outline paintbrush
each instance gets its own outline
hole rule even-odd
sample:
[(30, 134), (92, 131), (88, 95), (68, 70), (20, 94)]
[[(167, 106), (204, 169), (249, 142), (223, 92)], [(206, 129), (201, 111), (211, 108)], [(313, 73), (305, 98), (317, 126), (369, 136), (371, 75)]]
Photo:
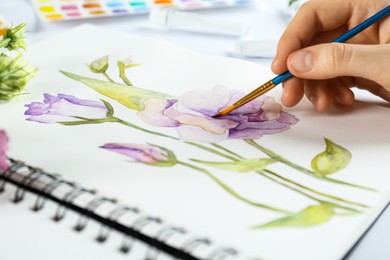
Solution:
[[(289, 78), (294, 77), (288, 70), (283, 73), (268, 81), (264, 84), (254, 90), (247, 95), (240, 99), (232, 105), (228, 107), (223, 108), (222, 110), (212, 117), (215, 118), (225, 115), (234, 110), (242, 106), (272, 89), (276, 86)], [(390, 14), (390, 5), (382, 10), (348, 31), (331, 42), (340, 42), (338, 43), (344, 42), (348, 40), (368, 27)]]

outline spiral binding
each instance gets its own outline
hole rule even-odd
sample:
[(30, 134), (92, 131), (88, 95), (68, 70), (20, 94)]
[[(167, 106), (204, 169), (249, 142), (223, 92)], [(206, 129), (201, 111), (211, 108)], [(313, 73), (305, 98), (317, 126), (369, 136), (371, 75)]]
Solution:
[[(131, 252), (134, 242), (139, 240), (148, 245), (145, 254), (144, 260), (157, 260), (162, 251), (166, 254), (171, 255), (173, 259), (206, 259), (210, 260), (251, 259), (255, 258), (242, 258), (236, 250), (228, 247), (219, 247), (206, 238), (196, 237), (193, 236), (183, 228), (168, 224), (159, 218), (145, 214), (137, 208), (119, 204), (115, 199), (105, 197), (97, 194), (95, 190), (88, 189), (81, 187), (74, 183), (64, 180), (58, 174), (50, 174), (39, 168), (32, 167), (20, 161), (9, 158), (10, 166), (5, 172), (0, 171), (0, 192), (4, 192), (7, 182), (16, 186), (12, 201), (19, 204), (24, 198), (27, 191), (36, 195), (35, 202), (31, 209), (36, 212), (43, 209), (47, 200), (55, 202), (57, 206), (54, 216), (52, 217), (53, 221), (60, 221), (65, 217), (68, 210), (72, 210), (80, 215), (73, 230), (80, 232), (86, 228), (89, 220), (93, 219), (101, 225), (95, 240), (100, 243), (104, 243), (109, 237), (112, 230), (122, 233), (123, 237), (119, 250), (124, 253)], [(115, 207), (105, 216), (100, 215), (95, 211), (105, 203), (109, 203)], [(136, 217), (131, 224), (126, 226), (118, 220), (126, 214), (134, 214)], [(86, 194), (92, 198), (82, 208), (74, 203), (76, 199)], [(152, 236), (143, 233), (143, 229), (152, 223), (159, 226), (157, 230)], [(175, 236), (181, 236), (182, 245), (177, 247), (169, 245), (169, 239)], [(200, 246), (207, 247), (207, 256), (202, 257), (196, 256), (195, 251)], [(54, 192), (65, 185), (69, 190), (61, 197), (54, 195)]]

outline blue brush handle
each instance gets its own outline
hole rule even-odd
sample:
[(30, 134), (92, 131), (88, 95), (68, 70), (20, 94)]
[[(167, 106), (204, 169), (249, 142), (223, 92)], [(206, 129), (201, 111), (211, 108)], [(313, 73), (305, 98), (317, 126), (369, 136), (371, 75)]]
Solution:
[[(390, 5), (388, 6), (382, 10), (348, 31), (339, 37), (332, 41), (333, 42), (344, 42), (348, 40), (368, 27), (390, 14)], [(293, 75), (287, 69), (287, 71), (275, 77), (272, 81), (275, 85), (277, 85), (288, 79), (292, 77)]]

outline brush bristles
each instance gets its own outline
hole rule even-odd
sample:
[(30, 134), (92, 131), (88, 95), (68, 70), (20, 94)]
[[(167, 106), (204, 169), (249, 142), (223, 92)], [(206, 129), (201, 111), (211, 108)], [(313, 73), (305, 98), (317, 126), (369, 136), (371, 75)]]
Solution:
[(236, 108), (234, 106), (230, 106), (228, 107), (227, 107), (223, 109), (218, 113), (215, 115), (211, 117), (213, 118), (217, 118), (223, 116), (227, 114)]

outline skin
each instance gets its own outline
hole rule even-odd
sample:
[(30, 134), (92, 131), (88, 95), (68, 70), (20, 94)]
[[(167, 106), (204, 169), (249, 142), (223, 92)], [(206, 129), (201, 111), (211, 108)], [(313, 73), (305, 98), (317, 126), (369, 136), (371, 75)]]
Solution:
[(390, 102), (390, 15), (368, 28), (345, 43), (329, 43), (334, 39), (389, 5), (390, 0), (310, 0), (303, 5), (292, 20), (281, 37), (277, 49), (277, 53), (273, 61), (272, 68), (274, 73), (279, 74), (288, 69), (295, 77), (283, 82), (282, 103), (288, 107), (296, 106), (305, 94), (317, 111), (324, 112), (334, 105), (348, 106), (354, 103), (354, 95), (350, 88), (355, 87), (364, 89)]

